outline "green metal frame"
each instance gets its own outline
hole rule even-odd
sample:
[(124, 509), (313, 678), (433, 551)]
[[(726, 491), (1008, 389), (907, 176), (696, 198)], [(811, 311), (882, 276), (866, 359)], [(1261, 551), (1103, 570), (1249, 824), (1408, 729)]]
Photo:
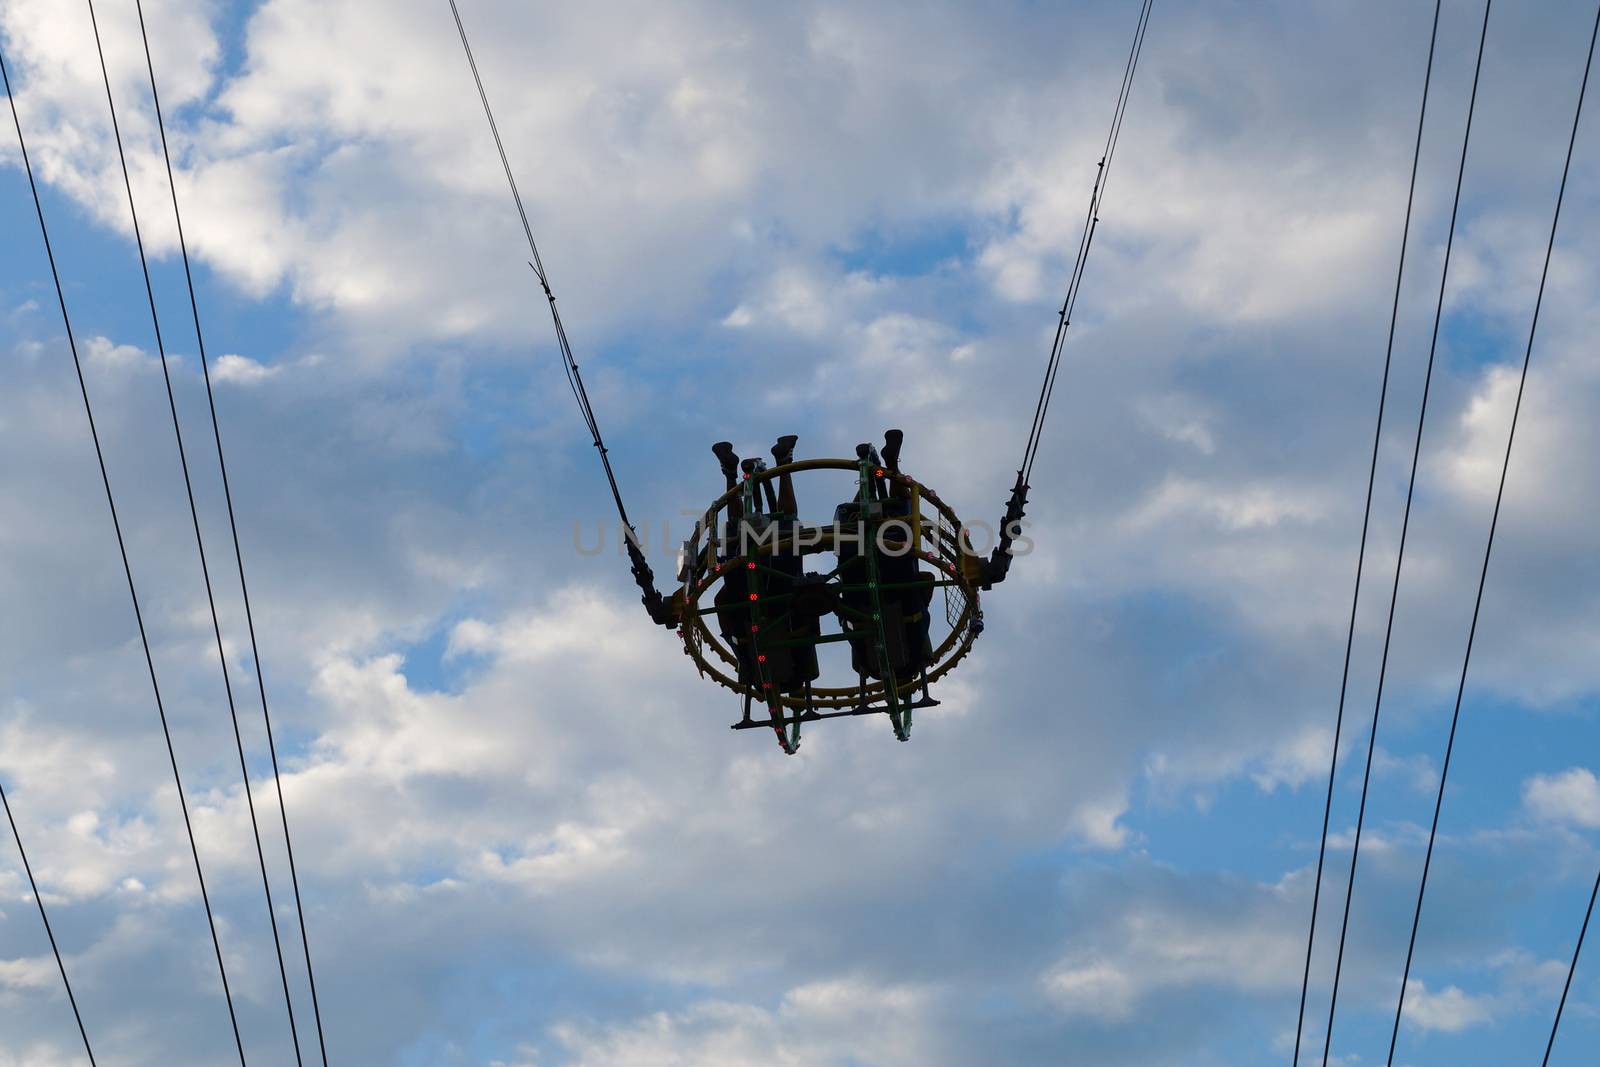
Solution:
[(860, 552), (867, 562), (868, 580), (876, 642), (877, 662), (883, 676), (887, 712), (898, 740), (905, 741), (909, 739), (910, 717), (909, 707), (902, 712), (897, 683), (889, 655), (887, 637), (882, 616), (882, 603), (878, 580), (878, 554), (873, 551), (881, 524), (881, 519), (875, 522), (868, 506), (873, 502), (871, 488), (876, 466), (863, 457), (859, 465), (859, 481), (858, 502), (861, 506), (863, 521), (861, 527), (866, 532), (866, 543)]

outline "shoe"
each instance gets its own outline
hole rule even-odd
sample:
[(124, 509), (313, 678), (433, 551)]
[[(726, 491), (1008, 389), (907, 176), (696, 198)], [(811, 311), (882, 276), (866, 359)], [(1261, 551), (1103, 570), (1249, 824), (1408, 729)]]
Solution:
[(882, 455), (888, 467), (898, 473), (898, 464), (904, 437), (903, 431), (899, 429), (888, 429), (884, 434), (885, 445)]
[(794, 449), (798, 439), (798, 435), (785, 435), (778, 438), (771, 451), (776, 465), (782, 466), (792, 462)]

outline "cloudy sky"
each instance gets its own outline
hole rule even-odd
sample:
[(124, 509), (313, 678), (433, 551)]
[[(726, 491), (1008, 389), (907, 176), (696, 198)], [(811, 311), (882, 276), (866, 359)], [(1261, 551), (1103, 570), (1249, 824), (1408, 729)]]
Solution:
[[(1034, 483), (1036, 549), (986, 601), (989, 628), (905, 746), (881, 720), (809, 729), (801, 754), (728, 729), (736, 700), (698, 680), (673, 639), (640, 611), (625, 566), (583, 555), (572, 535), (608, 519), (610, 500), (568, 389), (445, 0), (146, 0), (282, 760), (330, 1063), (523, 1067), (1085, 1065), (1248, 1067), (1289, 1062), (1366, 473), (1432, 8), (1427, 2), (1158, 2)], [(907, 430), (906, 466), (966, 515), (996, 519), (1025, 433), (1138, 4), (464, 4), (480, 64), (632, 511), (682, 536), (720, 484), (709, 444), (730, 437), (743, 452), (798, 433), (806, 455), (845, 454), (898, 424)], [(0, 769), (102, 1065), (226, 1063), (237, 1056), (87, 426), (13, 134), (0, 135)], [(1489, 1065), (1540, 1055), (1600, 853), (1600, 130), (1581, 131), (1471, 669), (1396, 1063)], [(1593, 14), (1590, 0), (1504, 0), (1495, 6), (1460, 218), (1382, 715), (1331, 1061), (1381, 1063), (1514, 389)], [(290, 1038), (160, 369), (86, 7), (68, 0), (3, 0), (0, 33), (40, 181), (207, 872), (250, 1063), (291, 1063)], [(1396, 542), (1481, 13), (1477, 0), (1446, 0), (1379, 468), (1320, 938), (1313, 961), (1309, 1045), (1320, 1049)], [(290, 897), (227, 524), (132, 0), (97, 4), (280, 904)], [(55, 1067), (85, 1060), (15, 848), (0, 844), (0, 1066)], [(1553, 1064), (1591, 1061), (1600, 1044), (1600, 958), (1580, 968)], [(297, 944), (285, 936), (303, 1048), (316, 1041)]]

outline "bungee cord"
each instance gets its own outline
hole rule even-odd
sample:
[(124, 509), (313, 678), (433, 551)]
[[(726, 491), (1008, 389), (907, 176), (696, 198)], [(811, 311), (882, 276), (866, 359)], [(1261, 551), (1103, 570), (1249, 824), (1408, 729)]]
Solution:
[(999, 528), (996, 544), (982, 567), (981, 588), (988, 589), (1006, 578), (1012, 559), (1011, 549), (1026, 510), (1033, 468), (1060, 367), (1065, 341), (1080, 290), (1087, 260), (1099, 224), (1100, 208), (1128, 105), (1153, 6), (1153, 0), (1143, 0), (1124, 70), (1110, 127), (1096, 174), (1066, 293), (1059, 313), (1050, 353), (1022, 459)]
[(449, 0), (449, 5), (525, 236), (532, 259), (529, 263), (544, 293), (552, 318), (563, 369), (601, 462), (619, 518), (626, 531), (624, 540), (633, 576), (642, 594), (641, 600), (654, 622), (666, 626), (676, 626), (678, 620), (655, 585), (653, 573), (638, 542), (637, 533), (628, 517), (617, 480), (564, 325), (528, 218), (456, 0)]
[(1596, 39), (1600, 34), (1600, 6), (1598, 8), (1579, 92), (1534, 307), (1500, 473), (1494, 507), (1485, 547), (1440, 777), (1408, 943), (1406, 959), (1397, 1000), (1386, 1065), (1393, 1066), (1408, 982), (1415, 952), (1420, 922), (1466, 684), (1519, 418), (1557, 234), (1593, 60)]
[(1401, 529), (1378, 675), (1377, 686), (1342, 916), (1321, 1066), (1328, 1066), (1354, 887), (1377, 739), (1377, 735), (1412, 506), (1414, 499), (1421, 448), (1442, 320), (1445, 297), (1459, 213), (1465, 171), (1493, 0), (1486, 0), (1460, 156), (1427, 364), (1419, 410)]
[(1019, 481), (1025, 485), (1031, 481), (1033, 464), (1037, 454), (1044, 423), (1053, 394), (1066, 337), (1081, 286), (1089, 252), (1098, 226), (1100, 206), (1122, 128), (1154, 1), (1144, 0), (1126, 63), (1105, 147), (1100, 160), (1066, 295), (1058, 316), (1058, 324), (1019, 473)]
[[(155, 73), (141, 0), (135, 0), (148, 76), (161, 144), (203, 378), (244, 610), (281, 821), (320, 1054), (325, 1067), (328, 1059), (305, 917), (264, 678), (264, 670), (260, 654), (238, 528), (201, 321)], [(272, 934), (284, 988), (284, 995), (297, 1062), (300, 1058), (298, 1035), (283, 956), (258, 829), (255, 836), (272, 923)], [(255, 825), (253, 800), (251, 806), (253, 829)]]
[(1414, 206), (1422, 142), (1443, 0), (1436, 0), (1426, 66), (1391, 310), (1368, 476), (1354, 585), (1348, 624), (1326, 796), (1314, 885), (1292, 1063), (1298, 1067), (1302, 1043), (1310, 973), (1320, 901), (1345, 708), (1348, 690), (1355, 632), (1387, 397), (1391, 374), (1400, 300)]
[[(9, 78), (6, 73), (4, 81), (24, 166), (80, 391), (134, 614), (148, 676), (150, 680), (213, 947), (241, 1067), (246, 1066), (236, 1013), (190, 813), (143, 614), (98, 430), (51, 240), (42, 207), (42, 199), (32, 167)], [(0, 55), (0, 72), (5, 67)]]

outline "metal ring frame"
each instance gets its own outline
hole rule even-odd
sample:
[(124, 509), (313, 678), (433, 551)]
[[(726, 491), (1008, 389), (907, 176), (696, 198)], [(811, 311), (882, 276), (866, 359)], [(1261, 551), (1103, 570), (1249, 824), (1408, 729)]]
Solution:
[[(942, 583), (963, 593), (964, 603), (947, 636), (936, 650), (924, 676), (897, 682), (896, 693), (902, 699), (944, 676), (967, 654), (981, 629), (979, 595), (971, 570), (978, 558), (964, 550), (962, 522), (934, 491), (906, 475), (883, 471), (882, 478), (910, 490), (914, 550), (920, 560), (938, 569)], [(773, 696), (738, 680), (738, 656), (704, 620), (717, 610), (699, 604), (729, 569), (750, 563), (743, 555), (718, 559), (718, 533), (727, 506), (745, 490), (743, 484), (718, 497), (707, 510), (689, 544), (682, 574), (683, 622), (678, 631), (686, 652), (703, 675), (762, 705), (799, 709), (807, 708), (807, 695), (785, 693)], [(869, 679), (864, 690), (860, 685), (811, 688), (809, 706), (816, 709), (834, 710), (854, 708), (887, 698), (887, 683)], [(861, 460), (820, 458), (793, 462), (750, 475), (745, 481), (757, 485), (780, 476), (818, 470), (861, 471)], [(801, 527), (792, 536), (758, 544), (754, 553), (759, 559), (797, 539), (812, 553), (835, 549), (833, 526)], [(942, 522), (935, 522), (930, 538), (923, 533), (923, 505), (930, 506)], [(732, 668), (733, 677), (722, 668)]]

